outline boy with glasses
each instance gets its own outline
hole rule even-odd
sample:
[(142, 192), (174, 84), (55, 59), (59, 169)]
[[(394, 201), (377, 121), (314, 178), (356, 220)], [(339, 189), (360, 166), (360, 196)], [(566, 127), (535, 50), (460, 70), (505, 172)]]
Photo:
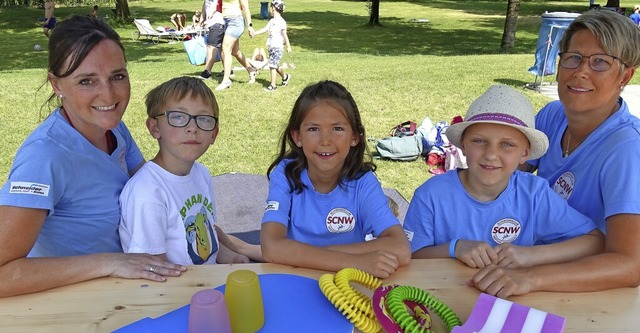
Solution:
[[(127, 183), (120, 196), (121, 216), (119, 231), (123, 251), (129, 253), (148, 253), (173, 263), (184, 265), (249, 262), (248, 257), (231, 250), (220, 241), (214, 226), (217, 217), (211, 176), (207, 168), (195, 161), (214, 143), (218, 133), (218, 105), (212, 91), (199, 78), (179, 77), (163, 83), (149, 92), (146, 97), (147, 117), (146, 125), (150, 133), (159, 143), (159, 150), (156, 156), (145, 164)], [(223, 233), (220, 239), (229, 239)]]

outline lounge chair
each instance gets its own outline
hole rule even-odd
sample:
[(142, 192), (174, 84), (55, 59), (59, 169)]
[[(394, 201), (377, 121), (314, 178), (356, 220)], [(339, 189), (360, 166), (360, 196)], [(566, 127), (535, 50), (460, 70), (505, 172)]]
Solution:
[(181, 32), (162, 32), (155, 30), (147, 19), (134, 19), (134, 23), (138, 30), (136, 39), (134, 31), (132, 34), (132, 41), (141, 37), (145, 37), (151, 41), (152, 43), (156, 44), (162, 39), (166, 39), (170, 41), (178, 41), (181, 35)]

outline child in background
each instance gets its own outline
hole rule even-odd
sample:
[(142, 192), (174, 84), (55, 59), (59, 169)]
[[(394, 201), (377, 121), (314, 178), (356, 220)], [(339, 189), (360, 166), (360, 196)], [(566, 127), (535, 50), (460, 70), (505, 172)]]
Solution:
[(171, 15), (170, 20), (174, 26), (175, 26), (177, 31), (181, 31), (184, 30), (186, 22), (186, 17), (187, 16), (182, 13), (175, 13)]
[(548, 147), (548, 140), (545, 134), (535, 129), (534, 108), (527, 98), (509, 86), (498, 85), (491, 87), (470, 105), (464, 121), (450, 126), (445, 133), (450, 142), (461, 149), (466, 156), (468, 168), (449, 171), (428, 180), (416, 190), (409, 206), (404, 225), (411, 244), (412, 258), (457, 258), (469, 266), (479, 268), (492, 264), (508, 267), (527, 267), (547, 263), (563, 262), (601, 252), (603, 248), (604, 237), (592, 221), (572, 208), (548, 186), (547, 181), (532, 174), (517, 171), (518, 166), (530, 159), (536, 159), (545, 153)]
[[(350, 93), (340, 84), (330, 81), (322, 81), (305, 88), (295, 103), (287, 126), (282, 134), (280, 152), (268, 170), (270, 183), (267, 203), (262, 221), (261, 238), (262, 251), (265, 261), (331, 271), (336, 271), (348, 267), (358, 268), (378, 277), (385, 278), (410, 261), (409, 244), (400, 224), (388, 205), (388, 199), (374, 173), (375, 167), (367, 153), (366, 135), (357, 106)], [(376, 239), (366, 242), (366, 234), (372, 234)]]
[(43, 26), (43, 32), (45, 36), (49, 37), (49, 31), (55, 27), (57, 21), (56, 20), (55, 15), (54, 17), (55, 3), (51, 0), (45, 0), (44, 4), (44, 8), (45, 12)]
[(146, 96), (147, 118), (146, 125), (151, 135), (158, 141), (159, 150), (156, 156), (145, 164), (127, 183), (120, 196), (121, 211), (122, 215), (119, 230), (123, 251), (129, 253), (146, 253), (159, 256), (170, 262), (182, 265), (249, 262), (248, 257), (232, 251), (220, 241), (214, 227), (216, 220), (214, 194), (211, 176), (207, 168), (195, 161), (214, 143), (218, 133), (218, 105), (214, 95), (204, 82), (196, 78), (180, 77), (169, 80), (150, 91)]
[(633, 14), (630, 15), (630, 17), (635, 24), (640, 28), (640, 4), (634, 6), (634, 10)]
[(255, 48), (251, 59), (249, 62), (252, 67), (256, 68), (257, 71), (268, 68), (268, 59), (265, 51), (264, 48)]
[(282, 76), (282, 86), (285, 86), (289, 83), (291, 75), (289, 74), (285, 74), (283, 70), (280, 66), (280, 62), (284, 51), (284, 45), (286, 45), (288, 54), (292, 52), (287, 32), (287, 26), (285, 21), (282, 16), (285, 8), (285, 3), (281, 0), (273, 0), (270, 6), (269, 11), (272, 18), (265, 27), (255, 32), (254, 36), (267, 32), (268, 34), (266, 45), (268, 46), (269, 58), (269, 64), (271, 79), (271, 83), (264, 91), (275, 91), (277, 88), (277, 75)]
[(98, 16), (98, 11), (99, 7), (98, 5), (94, 5), (92, 10), (89, 14), (89, 16), (97, 18)]
[(193, 16), (192, 17), (192, 24), (191, 26), (192, 30), (197, 30), (197, 28), (201, 26), (201, 23), (202, 15), (200, 10), (196, 9)]

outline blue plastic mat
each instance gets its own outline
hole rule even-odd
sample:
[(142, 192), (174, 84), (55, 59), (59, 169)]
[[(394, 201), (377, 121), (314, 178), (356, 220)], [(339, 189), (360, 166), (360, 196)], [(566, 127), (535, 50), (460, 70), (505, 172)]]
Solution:
[[(319, 288), (317, 280), (300, 276), (285, 274), (264, 274), (259, 276), (263, 297), (265, 316), (265, 324), (259, 333), (282, 333), (293, 332), (324, 333), (328, 332), (337, 333), (353, 333), (353, 326), (325, 297)], [(189, 305), (187, 305), (154, 319), (147, 317), (114, 331), (116, 333), (186, 333), (188, 328)], [(224, 292), (225, 284), (214, 289)]]

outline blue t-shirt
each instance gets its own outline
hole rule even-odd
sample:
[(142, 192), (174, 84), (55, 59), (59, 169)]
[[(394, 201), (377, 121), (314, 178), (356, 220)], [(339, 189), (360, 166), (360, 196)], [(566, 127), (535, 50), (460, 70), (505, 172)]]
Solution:
[(635, 23), (636, 26), (640, 24), (640, 13), (634, 13), (630, 15), (631, 20)]
[(550, 187), (568, 201), (570, 205), (593, 220), (602, 232), (606, 232), (605, 218), (618, 214), (640, 214), (640, 173), (638, 169), (640, 165), (640, 120), (629, 112), (627, 104), (620, 98), (621, 107), (589, 135), (568, 157), (564, 158), (561, 145), (562, 136), (567, 127), (567, 120), (564, 113), (564, 108), (560, 101), (554, 101), (546, 105), (536, 116), (536, 127), (548, 136), (550, 145), (546, 154), (537, 160), (532, 160), (527, 163), (538, 166), (538, 175), (546, 179)]
[(307, 169), (302, 170), (301, 180), (308, 187), (300, 193), (292, 192), (284, 172), (285, 166), (291, 160), (286, 160), (279, 163), (270, 175), (269, 193), (262, 223), (269, 222), (277, 222), (287, 226), (288, 238), (316, 246), (325, 246), (341, 244), (348, 244), (365, 241), (366, 235), (370, 234), (377, 237), (389, 227), (400, 224), (388, 205), (388, 199), (384, 193), (380, 184), (373, 172), (367, 172), (359, 178), (351, 180), (345, 180), (328, 194), (316, 193), (308, 176)]
[(416, 189), (408, 209), (404, 224), (405, 231), (410, 241), (412, 253), (425, 247), (447, 243), (454, 239), (484, 241), (493, 246), (504, 243), (510, 243), (521, 246), (527, 246), (554, 243), (588, 233), (597, 228), (592, 221), (569, 206), (566, 202), (550, 189), (544, 179), (528, 173), (517, 171), (510, 177), (507, 187), (493, 202), (480, 202), (469, 195), (460, 181), (457, 169), (444, 174), (432, 177)]
[(112, 132), (117, 140), (117, 149), (110, 155), (96, 148), (66, 121), (59, 111), (55, 110), (46, 120), (33, 131), (17, 151), (7, 182), (0, 191), (0, 205), (42, 209), (48, 210), (48, 215), (43, 225), (38, 238), (29, 255), (33, 257), (52, 256), (68, 256), (104, 252), (121, 252), (118, 230), (120, 215), (118, 200), (121, 191), (129, 178), (129, 172), (142, 163), (144, 159), (126, 126), (121, 122)]

